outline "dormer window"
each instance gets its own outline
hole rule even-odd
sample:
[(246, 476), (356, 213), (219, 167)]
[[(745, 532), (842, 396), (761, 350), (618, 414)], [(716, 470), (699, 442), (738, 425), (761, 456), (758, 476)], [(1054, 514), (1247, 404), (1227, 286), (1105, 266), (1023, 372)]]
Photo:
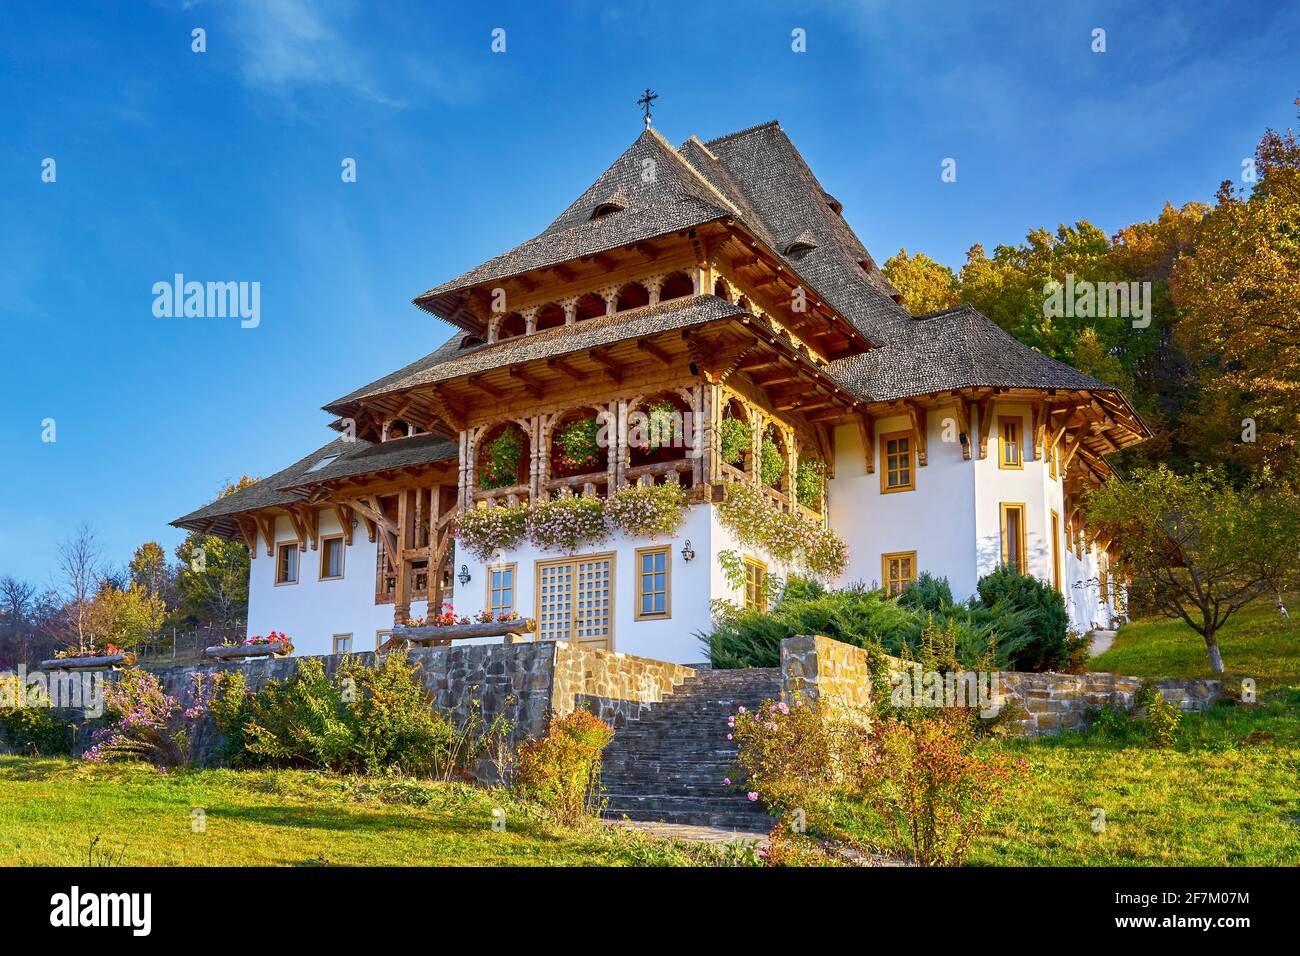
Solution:
[(605, 217), (627, 208), (628, 202), (626, 196), (620, 188), (596, 205), (591, 215), (592, 220)]
[(307, 469), (308, 472), (313, 472), (321, 470), (328, 466), (338, 459), (339, 455), (330, 455), (322, 458)]
[(824, 192), (823, 195), (824, 199), (831, 210), (842, 217), (842, 205), (833, 195)]
[(806, 255), (817, 247), (817, 242), (809, 232), (805, 232), (785, 246), (784, 253), (789, 258), (799, 259)]
[(459, 348), (464, 349), (484, 344), (484, 340), (480, 335), (471, 334), (462, 338)]

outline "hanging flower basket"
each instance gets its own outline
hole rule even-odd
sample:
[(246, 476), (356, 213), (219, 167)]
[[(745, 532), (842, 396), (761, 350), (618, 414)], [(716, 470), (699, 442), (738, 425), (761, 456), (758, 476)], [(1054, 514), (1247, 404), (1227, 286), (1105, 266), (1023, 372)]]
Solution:
[(744, 457), (750, 450), (750, 426), (740, 419), (728, 417), (723, 419), (720, 430), (721, 458), (726, 463), (738, 467), (743, 463)]
[(479, 487), (485, 491), (514, 486), (518, 481), (519, 465), (524, 452), (524, 436), (517, 428), (509, 427), (498, 436), (487, 446), (485, 459), (478, 480)]
[(557, 437), (557, 442), (560, 450), (559, 463), (562, 469), (571, 472), (583, 472), (594, 468), (598, 464), (600, 449), (598, 441), (599, 425), (595, 418), (587, 418), (568, 422), (560, 431)]

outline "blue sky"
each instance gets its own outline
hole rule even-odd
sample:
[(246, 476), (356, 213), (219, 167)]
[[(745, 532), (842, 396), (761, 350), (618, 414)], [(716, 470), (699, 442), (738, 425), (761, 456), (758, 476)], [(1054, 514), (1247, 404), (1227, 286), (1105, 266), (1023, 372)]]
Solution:
[[(1209, 200), (1220, 180), (1237, 176), (1264, 128), (1293, 126), (1300, 5), (1263, 3), (1043, 3), (757, 3), (665, 2), (374, 4), (282, 0), (176, 3), (7, 3), (0, 19), (0, 379), (0, 573), (51, 583), (57, 544), (85, 520), (116, 563), (149, 538), (174, 548), (183, 535), (166, 522), (210, 500), (228, 479), (273, 472), (331, 438), (321, 405), (435, 348), (450, 328), (410, 305), (411, 297), (537, 233), (640, 133), (636, 98), (647, 84), (660, 92), (654, 124), (670, 141), (714, 137), (777, 117), (880, 262), (903, 246), (959, 267), (970, 243), (1018, 242), (1029, 228), (1087, 219), (1109, 231), (1156, 215), (1164, 201)], [(192, 279), (261, 283), (261, 325), (246, 330), (234, 319), (154, 318), (152, 285), (179, 272)], [(940, 162), (957, 159), (957, 183), (940, 182)], [(356, 159), (358, 182), (341, 182), (342, 158)], [(191, 52), (191, 30), (206, 30), (207, 53)], [(1093, 28), (1106, 29), (1106, 53), (1090, 51)], [(506, 53), (490, 51), (492, 29), (506, 30)], [(791, 51), (793, 29), (806, 30), (807, 53)], [(44, 158), (56, 160), (57, 182), (41, 182)], [(56, 420), (57, 441), (42, 442), (44, 419)]]

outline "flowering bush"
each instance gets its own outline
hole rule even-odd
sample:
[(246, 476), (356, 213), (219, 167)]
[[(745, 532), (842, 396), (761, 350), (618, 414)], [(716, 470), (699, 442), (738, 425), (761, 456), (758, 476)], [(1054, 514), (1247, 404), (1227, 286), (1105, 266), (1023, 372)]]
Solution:
[(1014, 763), (1004, 754), (976, 755), (975, 718), (961, 709), (944, 709), (920, 719), (888, 718), (873, 731), (871, 757), (864, 765), (858, 785), (864, 802), (885, 822), (896, 851), (908, 852), (922, 866), (958, 866), (964, 859), (974, 838), (982, 831), (990, 815), (1012, 789), (1018, 787), (1025, 760)]
[(777, 561), (793, 565), (813, 578), (833, 578), (842, 573), (847, 562), (847, 546), (833, 531), (799, 514), (780, 511), (771, 505), (760, 489), (748, 485), (729, 483), (725, 500), (717, 506), (720, 523), (731, 532), (741, 546), (761, 549)]
[(808, 813), (825, 804), (835, 792), (849, 786), (858, 778), (869, 755), (869, 734), (865, 724), (817, 706), (809, 706), (797, 698), (792, 707), (783, 702), (766, 701), (752, 712), (743, 707), (727, 719), (729, 733), (739, 748), (738, 763), (743, 773), (745, 790), (768, 807), (782, 811), (800, 809)]
[(599, 426), (595, 417), (571, 421), (561, 429), (557, 437), (560, 450), (560, 463), (562, 468), (569, 470), (589, 469), (595, 466), (598, 460), (599, 452), (598, 436)]
[(738, 466), (742, 463), (744, 455), (749, 452), (751, 435), (749, 424), (740, 419), (727, 417), (723, 419), (720, 429), (720, 448), (722, 460), (729, 464)]
[(613, 740), (614, 732), (610, 726), (587, 711), (578, 709), (562, 717), (552, 719), (546, 737), (528, 743), (519, 749), (517, 784), (523, 796), (536, 800), (551, 810), (563, 825), (577, 824), (584, 814), (595, 811), (600, 789), (600, 774), (602, 751)]
[(603, 500), (594, 497), (563, 494), (548, 501), (534, 505), (530, 510), (531, 539), (535, 545), (544, 550), (575, 551), (582, 545), (602, 542), (610, 536), (610, 525), (605, 513)]
[(515, 506), (470, 509), (461, 513), (458, 520), (457, 537), (468, 550), (481, 560), (491, 561), (503, 550), (513, 549), (528, 533), (528, 507), (521, 505)]
[(634, 485), (619, 490), (606, 501), (606, 512), (613, 525), (634, 537), (672, 536), (684, 520), (688, 506), (688, 492), (676, 483), (647, 486)]
[(517, 427), (508, 427), (487, 446), (485, 460), (479, 476), (479, 487), (488, 490), (512, 486), (517, 483), (520, 462), (524, 449), (524, 436)]
[(92, 637), (89, 642), (84, 648), (72, 647), (60, 649), (54, 653), (54, 659), (73, 659), (85, 657), (114, 656), (126, 653), (121, 648), (111, 643), (107, 643), (101, 649), (96, 645)]
[(196, 761), (213, 696), (221, 691), (225, 676), (217, 674), (194, 674), (192, 702), (184, 708), (176, 698), (165, 693), (156, 675), (149, 672), (132, 668), (121, 672), (105, 687), (104, 702), (108, 725), (95, 731), (93, 735), (94, 744), (83, 755), (84, 759), (94, 762), (139, 759), (167, 768), (192, 765)]
[(826, 481), (826, 466), (824, 462), (811, 458), (804, 458), (799, 461), (796, 471), (795, 482), (796, 500), (803, 506), (814, 509), (820, 509)]

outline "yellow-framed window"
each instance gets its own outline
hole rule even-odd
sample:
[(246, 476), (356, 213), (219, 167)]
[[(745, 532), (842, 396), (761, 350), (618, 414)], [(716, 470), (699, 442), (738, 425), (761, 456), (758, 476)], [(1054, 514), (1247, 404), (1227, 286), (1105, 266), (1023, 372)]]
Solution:
[(277, 553), (275, 585), (297, 584), (299, 574), (299, 549), (297, 543), (282, 543), (277, 545)]
[(902, 592), (917, 576), (917, 551), (882, 553), (882, 584), (887, 594), (894, 595)]
[(352, 653), (353, 635), (350, 633), (332, 635), (332, 653), (337, 654)]
[(999, 416), (999, 453), (998, 464), (1000, 469), (1023, 469), (1024, 463), (1023, 432), (1023, 420), (1018, 416)]
[(767, 611), (767, 600), (766, 585), (768, 570), (766, 564), (754, 558), (746, 557), (744, 561), (745, 570), (744, 607), (749, 610)]
[(382, 629), (376, 631), (375, 644), (376, 651), (378, 651), (388, 639), (392, 637), (393, 632), (392, 629)]
[(1052, 510), (1050, 514), (1051, 524), (1051, 541), (1053, 569), (1053, 585), (1056, 590), (1063, 593), (1062, 576), (1061, 541), (1061, 519), (1058, 511)]
[(636, 619), (667, 619), (671, 617), (671, 548), (667, 546), (637, 549), (636, 554)]
[(487, 582), (488, 590), (486, 606), (493, 616), (513, 613), (515, 609), (517, 572), (516, 563), (492, 566), (487, 569)]
[(323, 581), (328, 580), (341, 580), (344, 576), (344, 560), (345, 550), (344, 539), (342, 535), (322, 537), (320, 541), (320, 568), (319, 579)]
[(1026, 540), (1025, 503), (1002, 503), (1000, 507), (1001, 549), (1002, 564), (1011, 568), (1020, 574), (1028, 574)]
[(915, 490), (915, 448), (912, 434), (909, 430), (881, 434), (879, 438), (881, 466), (881, 493), (890, 493)]

